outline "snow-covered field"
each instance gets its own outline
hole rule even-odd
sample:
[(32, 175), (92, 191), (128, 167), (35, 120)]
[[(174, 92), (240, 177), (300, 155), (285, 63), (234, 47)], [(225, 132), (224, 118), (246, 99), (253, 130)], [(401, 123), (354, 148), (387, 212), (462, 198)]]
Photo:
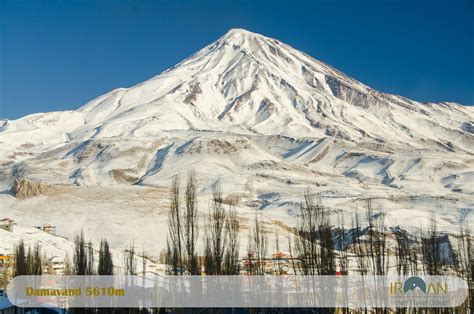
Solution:
[[(419, 103), (400, 96), (381, 93), (279, 41), (239, 29), (234, 29), (182, 62), (161, 74), (133, 87), (116, 89), (93, 100), (77, 110), (34, 114), (12, 121), (0, 119), (0, 190), (0, 218), (11, 217), (24, 226), (52, 223), (57, 226), (59, 234), (70, 237), (83, 228), (87, 236), (97, 241), (106, 236), (114, 248), (121, 248), (133, 240), (156, 256), (163, 247), (166, 236), (167, 189), (174, 175), (180, 174), (183, 184), (187, 171), (195, 169), (198, 181), (201, 213), (206, 214), (212, 184), (217, 180), (221, 182), (225, 197), (237, 200), (236, 206), (243, 222), (258, 213), (263, 215), (268, 225), (293, 226), (298, 205), (305, 190), (321, 193), (324, 204), (345, 215), (345, 222), (350, 223), (353, 211), (364, 208), (365, 198), (372, 197), (374, 208), (386, 211), (387, 224), (412, 229), (425, 225), (433, 210), (441, 230), (454, 232), (461, 221), (473, 226), (474, 190), (474, 108), (452, 103)], [(53, 190), (43, 195), (19, 200), (7, 192), (18, 177), (54, 186)]]

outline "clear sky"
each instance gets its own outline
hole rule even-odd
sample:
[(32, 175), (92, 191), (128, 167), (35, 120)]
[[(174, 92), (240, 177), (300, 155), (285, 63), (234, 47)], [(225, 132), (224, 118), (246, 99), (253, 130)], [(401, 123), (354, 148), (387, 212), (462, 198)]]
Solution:
[(114, 88), (131, 86), (160, 73), (216, 39), (231, 28), (238, 27), (278, 39), (312, 56), (381, 91), (398, 94), (420, 101), (453, 101), (468, 105), (474, 104), (474, 0), (427, 1), (306, 1), (101, 1), (0, 1), (0, 118), (14, 119), (30, 113), (78, 108), (88, 101)]

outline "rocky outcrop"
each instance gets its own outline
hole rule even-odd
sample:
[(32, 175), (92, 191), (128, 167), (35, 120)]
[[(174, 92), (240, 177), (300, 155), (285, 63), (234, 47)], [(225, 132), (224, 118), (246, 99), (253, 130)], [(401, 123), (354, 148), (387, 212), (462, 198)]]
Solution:
[(16, 198), (23, 199), (44, 194), (48, 192), (52, 189), (50, 185), (45, 184), (38, 182), (32, 181), (25, 178), (16, 179), (13, 185), (10, 190), (11, 192)]

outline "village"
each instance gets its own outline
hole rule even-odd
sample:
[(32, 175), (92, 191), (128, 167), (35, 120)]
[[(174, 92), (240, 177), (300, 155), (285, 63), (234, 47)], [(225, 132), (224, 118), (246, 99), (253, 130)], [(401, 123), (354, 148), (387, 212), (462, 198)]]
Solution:
[[(263, 270), (264, 274), (273, 275), (287, 275), (295, 273), (294, 269), (298, 269), (300, 263), (300, 259), (292, 257), (288, 252), (279, 251), (272, 254), (267, 258), (263, 258), (257, 259), (252, 253), (240, 258), (238, 263), (241, 275), (252, 275), (252, 270), (257, 268)], [(161, 252), (158, 258), (146, 255), (136, 254), (137, 264), (140, 266), (134, 275), (169, 275), (178, 274), (185, 275), (190, 273), (185, 267), (181, 267), (173, 269), (172, 265), (167, 265), (165, 259), (165, 252)], [(52, 256), (47, 252), (43, 252), (42, 261), (42, 274), (47, 275), (71, 275), (70, 270), (70, 257), (66, 253), (66, 258), (54, 255)], [(16, 263), (14, 248), (7, 250), (0, 250), (0, 288), (6, 286), (8, 278), (12, 278)], [(48, 223), (33, 227), (53, 237), (58, 237), (69, 241), (69, 239), (56, 234), (56, 227)], [(7, 218), (0, 219), (0, 231), (10, 232), (14, 232), (17, 224), (13, 219)], [(205, 268), (205, 256), (198, 256), (199, 274), (206, 275)], [(114, 268), (117, 273), (123, 272), (120, 266), (120, 254), (114, 254), (114, 257), (118, 257)], [(343, 273), (338, 271), (336, 275), (342, 275)]]
[[(12, 251), (6, 252), (0, 251), (0, 271), (1, 277), (10, 277), (14, 268), (16, 262), (15, 260), (15, 256)], [(56, 255), (51, 257), (47, 258), (43, 261), (43, 272), (46, 274), (62, 274), (64, 271), (64, 267), (65, 265), (64, 260), (59, 259)], [(9, 232), (13, 232), (16, 225), (15, 220), (8, 218), (4, 218), (0, 220), (0, 229)], [(35, 226), (35, 228), (53, 236), (57, 236), (56, 233), (56, 227), (50, 224), (44, 224), (41, 226)]]

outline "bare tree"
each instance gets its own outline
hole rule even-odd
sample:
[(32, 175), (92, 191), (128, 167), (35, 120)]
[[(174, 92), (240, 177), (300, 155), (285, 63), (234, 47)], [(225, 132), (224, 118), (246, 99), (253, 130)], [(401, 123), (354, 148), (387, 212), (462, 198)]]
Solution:
[(460, 266), (462, 276), (467, 280), (474, 283), (474, 248), (472, 244), (473, 237), (469, 226), (460, 224), (460, 228), (458, 246), (458, 254), (459, 268)]
[(235, 209), (232, 206), (229, 210), (228, 217), (225, 230), (226, 232), (227, 242), (227, 246), (225, 251), (224, 262), (224, 274), (229, 275), (237, 275), (240, 273), (239, 260), (239, 223)]
[(42, 267), (43, 261), (42, 263), (41, 253), (41, 249), (38, 243), (36, 243), (33, 250), (33, 255), (30, 273), (32, 275), (42, 275), (43, 270)]
[(293, 271), (293, 274), (296, 275), (297, 273), (297, 266), (295, 262), (295, 257), (293, 253), (293, 248), (292, 244), (293, 240), (291, 236), (292, 235), (288, 235), (288, 247), (289, 257), (291, 262), (291, 266)]
[[(338, 226), (336, 231), (337, 237), (337, 249), (339, 252), (338, 264), (340, 273), (343, 275), (347, 275), (349, 271), (349, 262), (348, 247), (349, 241), (348, 232), (345, 226), (344, 215), (339, 211), (337, 220)], [(343, 294), (342, 294), (344, 302), (347, 302), (349, 295), (349, 290), (346, 282), (344, 280), (343, 285)], [(339, 312), (345, 313), (349, 313), (349, 307), (341, 307)]]
[(358, 271), (360, 275), (364, 275), (368, 274), (368, 262), (366, 245), (361, 239), (365, 231), (362, 227), (360, 223), (359, 215), (356, 210), (352, 224), (353, 224), (352, 230), (354, 230), (353, 235), (353, 239), (352, 239), (354, 254), (355, 252), (356, 262), (358, 267)]
[[(275, 250), (274, 250), (276, 253), (276, 268), (274, 265), (273, 270), (273, 271), (277, 273), (278, 275), (282, 275), (283, 274), (283, 270), (281, 266), (281, 261), (280, 242), (280, 238), (279, 231), (276, 227), (274, 232), (275, 236)], [(272, 256), (272, 261), (274, 261), (274, 259)]]
[(349, 264), (348, 252), (347, 248), (349, 239), (348, 240), (347, 230), (345, 227), (344, 217), (343, 214), (339, 213), (338, 218), (338, 224), (337, 233), (339, 256), (338, 263), (341, 274), (348, 274)]
[(225, 250), (227, 242), (227, 238), (225, 235), (225, 231), (227, 220), (227, 216), (223, 204), (222, 191), (218, 182), (216, 182), (213, 187), (211, 203), (211, 212), (209, 213), (205, 238), (205, 273), (211, 275), (217, 275), (222, 274)]
[(124, 262), (125, 274), (128, 275), (136, 275), (136, 266), (137, 268), (135, 256), (136, 258), (136, 255), (135, 246), (133, 242), (128, 245), (124, 251)]
[(255, 221), (253, 231), (252, 242), (251, 247), (254, 255), (255, 269), (256, 275), (265, 275), (265, 260), (267, 253), (267, 245), (268, 243), (267, 236), (264, 230), (263, 224), (262, 217), (255, 216)]
[(408, 275), (410, 271), (410, 262), (411, 254), (410, 250), (408, 234), (404, 231), (399, 228), (394, 231), (394, 235), (396, 242), (396, 255), (395, 253), (396, 260), (397, 275)]
[(412, 250), (411, 254), (410, 255), (410, 264), (409, 262), (410, 268), (410, 273), (413, 274), (418, 274), (419, 272), (419, 258), (417, 253), (416, 250)]
[(33, 267), (33, 254), (31, 248), (32, 247), (28, 247), (27, 253), (26, 256), (27, 274), (31, 274)]
[(315, 275), (318, 273), (320, 258), (319, 249), (317, 243), (317, 238), (316, 234), (317, 230), (317, 223), (319, 219), (321, 207), (316, 205), (313, 195), (312, 196), (308, 190), (305, 193), (303, 202), (300, 207), (300, 213), (298, 223), (296, 230), (297, 235), (295, 238), (295, 250), (298, 256), (301, 260), (301, 272), (305, 275)]
[(422, 231), (421, 245), (422, 251), (423, 267), (425, 274), (430, 275), (440, 275), (441, 273), (442, 260), (441, 258), (440, 241), (437, 229), (437, 225), (436, 220), (432, 212), (430, 219), (430, 224), (427, 230), (424, 235)]
[(178, 272), (182, 272), (182, 268), (184, 267), (183, 258), (184, 249), (185, 247), (183, 242), (184, 236), (182, 211), (180, 201), (180, 196), (179, 179), (176, 175), (173, 180), (171, 191), (170, 210), (168, 217), (168, 231), (169, 233), (167, 242), (168, 248), (168, 255), (167, 259), (173, 269), (173, 274), (178, 274)]
[(214, 266), (213, 253), (212, 248), (211, 237), (209, 234), (209, 229), (207, 225), (206, 225), (204, 241), (204, 270), (206, 275), (210, 275), (214, 273)]
[(86, 242), (85, 242), (83, 230), (81, 230), (80, 234), (76, 235), (75, 240), (75, 247), (73, 259), (73, 271), (75, 275), (88, 275), (88, 252)]
[(366, 216), (368, 224), (368, 246), (369, 262), (371, 273), (375, 275), (384, 275), (388, 272), (389, 256), (386, 245), (385, 214), (381, 211), (374, 213), (370, 197), (367, 201)]
[(98, 275), (113, 275), (113, 260), (112, 255), (110, 251), (109, 245), (106, 239), (102, 239), (100, 245), (99, 254), (98, 271)]
[(15, 248), (15, 262), (16, 260), (14, 271), (14, 276), (27, 275), (28, 275), (28, 266), (27, 257), (25, 251), (25, 246), (23, 240), (21, 240), (17, 246)]
[(94, 255), (94, 251), (93, 246), (91, 241), (89, 241), (87, 245), (87, 267), (86, 274), (89, 275), (93, 275), (96, 273), (95, 268), (95, 263), (94, 265), (95, 260)]
[(198, 235), (198, 227), (197, 214), (198, 210), (197, 205), (197, 190), (195, 174), (193, 171), (188, 173), (187, 187), (186, 185), (185, 198), (186, 208), (184, 220), (184, 225), (185, 229), (184, 231), (186, 251), (187, 256), (186, 260), (187, 264), (187, 268), (190, 274), (197, 275), (199, 271), (198, 266), (198, 260), (196, 250), (196, 246)]
[(295, 245), (295, 249), (301, 260), (301, 272), (306, 275), (327, 275), (334, 274), (336, 268), (334, 248), (332, 237), (332, 228), (329, 222), (329, 212), (326, 207), (322, 206), (320, 196), (315, 201), (315, 197), (308, 191), (306, 191), (303, 202), (300, 207), (300, 212), (297, 230), (297, 235)]
[(142, 260), (142, 271), (143, 277), (145, 277), (147, 268), (148, 254), (145, 249), (144, 247), (142, 250), (141, 256)]
[(165, 258), (165, 263), (169, 268), (171, 265), (171, 270), (167, 268), (167, 273), (172, 274), (177, 274), (178, 264), (177, 250), (175, 250), (172, 246), (171, 242), (169, 239), (169, 235), (166, 240), (166, 245)]
[(470, 226), (466, 225), (460, 224), (460, 227), (458, 239), (457, 256), (458, 265), (457, 274), (462, 278), (466, 280), (468, 284), (469, 290), (468, 296), (463, 306), (465, 308), (460, 308), (458, 312), (469, 312), (474, 306), (473, 302), (473, 298), (474, 268), (474, 249), (472, 243), (473, 238), (471, 234)]
[(254, 275), (256, 272), (256, 264), (254, 260), (255, 255), (253, 251), (252, 240), (252, 235), (251, 230), (248, 235), (247, 247), (247, 251), (244, 264), (244, 267), (247, 275)]

